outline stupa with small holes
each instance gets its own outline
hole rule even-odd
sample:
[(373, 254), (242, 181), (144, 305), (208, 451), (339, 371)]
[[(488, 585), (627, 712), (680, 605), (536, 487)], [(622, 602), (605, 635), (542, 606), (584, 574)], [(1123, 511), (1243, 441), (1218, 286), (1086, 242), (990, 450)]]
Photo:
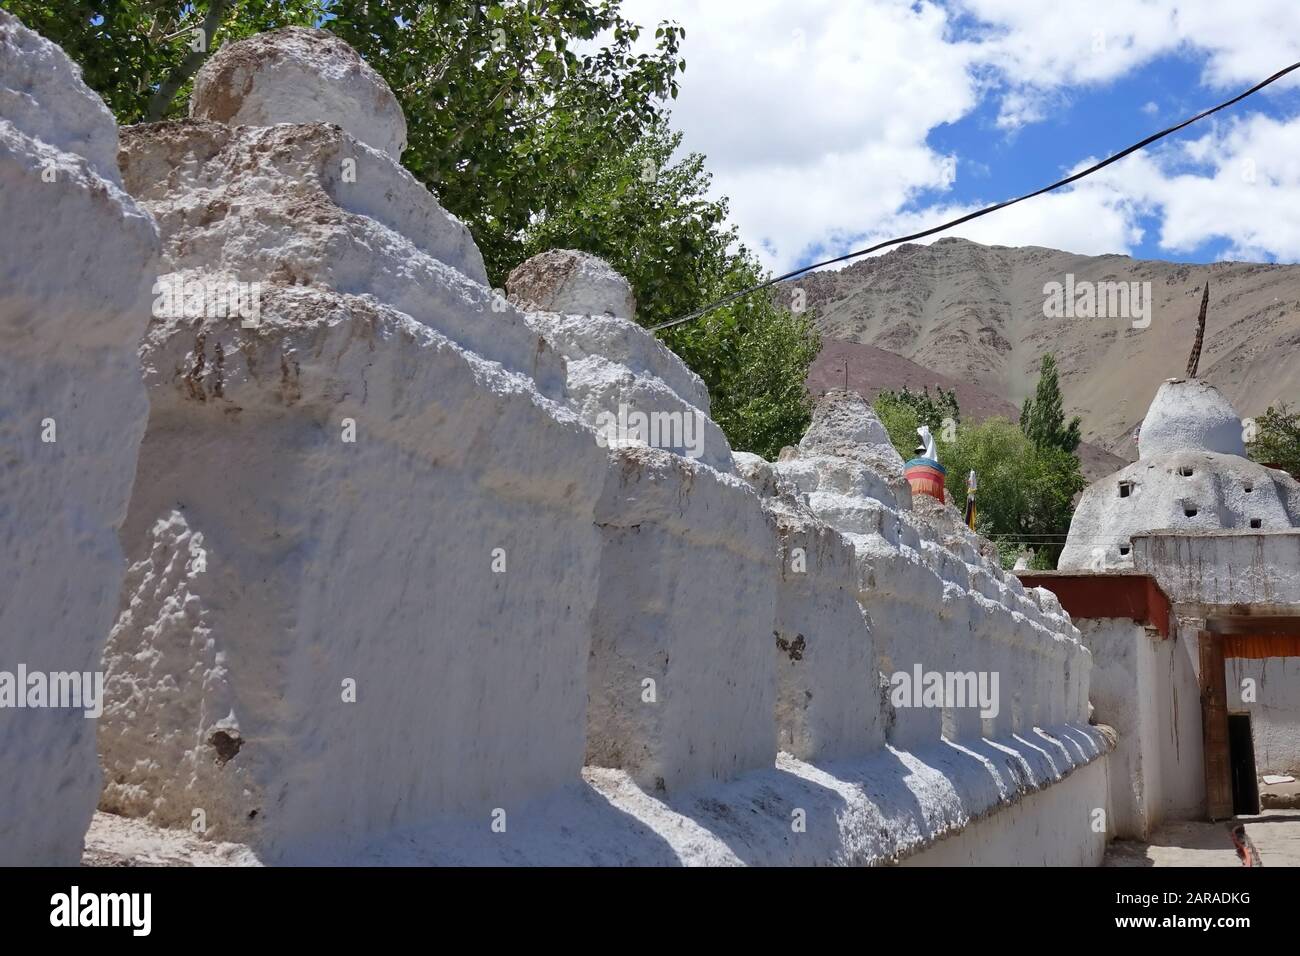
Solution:
[(1244, 423), (1226, 397), (1210, 383), (1195, 377), (1205, 320), (1203, 300), (1200, 331), (1185, 377), (1166, 380), (1158, 389), (1138, 432), (1139, 460), (1089, 486), (1079, 500), (1058, 566), (1059, 570), (1098, 570), (1133, 567), (1132, 535), (1161, 529), (1187, 532), (1235, 530), (1246, 532), (1287, 530), (1300, 526), (1300, 485), (1287, 473), (1246, 458)]

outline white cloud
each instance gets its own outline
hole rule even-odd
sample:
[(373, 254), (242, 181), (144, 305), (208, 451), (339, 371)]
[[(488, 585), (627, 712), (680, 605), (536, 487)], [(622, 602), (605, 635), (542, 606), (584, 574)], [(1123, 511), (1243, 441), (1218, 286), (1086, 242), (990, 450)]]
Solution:
[(1023, 92), (1113, 80), (1156, 57), (1182, 51), (1207, 54), (1203, 81), (1218, 90), (1263, 79), (1260, 69), (1300, 61), (1300, 37), (1295, 0), (1247, 0), (1234, 3), (1223, 0), (1055, 0), (1046, 11), (1042, 5), (1016, 0), (951, 0), (957, 7), (990, 28), (982, 43), (986, 63), (998, 69)]
[[(1057, 0), (1048, 7), (1015, 0), (805, 0), (625, 0), (624, 13), (646, 26), (671, 18), (688, 28), (683, 50), (688, 66), (673, 112), (687, 149), (706, 153), (717, 193), (728, 195), (743, 239), (777, 271), (806, 260), (811, 249), (843, 252), (865, 232), (881, 237), (932, 225), (961, 211), (944, 202), (953, 160), (928, 147), (926, 139), (935, 128), (966, 116), (986, 97), (997, 97), (999, 126), (1009, 130), (1040, 120), (1080, 86), (1112, 81), (1156, 57), (1185, 52), (1204, 58), (1203, 81), (1215, 90), (1243, 88), (1265, 70), (1300, 58), (1300, 8), (1291, 0)], [(1264, 174), (1264, 156), (1300, 155), (1300, 128), (1257, 118), (1244, 125), (1228, 126), (1176, 150), (1130, 158), (1073, 190), (1036, 199), (968, 225), (952, 234), (997, 244), (1039, 244), (1089, 253), (1130, 251), (1140, 239), (1139, 212), (1158, 214), (1160, 244), (1172, 251), (1186, 250), (1209, 238), (1227, 237), (1243, 255), (1300, 258), (1299, 181), (1286, 170)], [(1248, 189), (1236, 165), (1254, 156), (1260, 174)], [(899, 212), (925, 190), (933, 190), (934, 204), (918, 212)], [(979, 174), (957, 156), (960, 175)]]
[(733, 216), (750, 246), (764, 246), (767, 265), (785, 267), (809, 248), (893, 214), (917, 189), (945, 187), (951, 174), (944, 157), (925, 145), (926, 136), (938, 125), (959, 119), (977, 104), (976, 84), (968, 69), (974, 46), (950, 40), (946, 11), (931, 3), (912, 4), (906, 0), (810, 0), (796, 4), (774, 0), (735, 2), (687, 0), (633, 0), (624, 6), (629, 17), (646, 25), (673, 17), (688, 30), (683, 50), (688, 66), (679, 98), (673, 105), (674, 125), (685, 133), (685, 149), (706, 153), (718, 192), (731, 196)]
[(1159, 245), (1172, 253), (1189, 251), (1208, 241), (1228, 240), (1230, 258), (1253, 260), (1276, 257), (1284, 261), (1300, 261), (1300, 119), (1288, 122), (1257, 114), (1244, 119), (1219, 124), (1201, 137), (1151, 156), (1133, 157), (1103, 173), (1103, 185), (1159, 210), (1161, 223)]

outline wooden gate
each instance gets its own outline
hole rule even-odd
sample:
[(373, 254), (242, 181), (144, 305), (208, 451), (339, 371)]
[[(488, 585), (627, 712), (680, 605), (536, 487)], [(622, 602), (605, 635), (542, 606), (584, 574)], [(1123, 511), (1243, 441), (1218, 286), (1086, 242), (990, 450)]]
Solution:
[(1213, 821), (1233, 816), (1225, 658), (1261, 659), (1271, 657), (1300, 656), (1300, 617), (1270, 617), (1251, 615), (1225, 615), (1207, 618), (1206, 629), (1198, 633), (1204, 764), (1208, 816)]

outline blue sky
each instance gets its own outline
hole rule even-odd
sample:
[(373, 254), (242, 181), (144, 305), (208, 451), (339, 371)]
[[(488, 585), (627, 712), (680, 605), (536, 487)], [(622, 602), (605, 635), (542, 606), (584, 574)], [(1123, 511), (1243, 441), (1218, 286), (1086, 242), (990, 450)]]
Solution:
[[(946, 196), (947, 200), (976, 205), (1017, 195), (1058, 178), (1081, 161), (1077, 132), (1084, 129), (1094, 138), (1089, 148), (1100, 159), (1230, 97), (1223, 90), (1207, 88), (1201, 81), (1207, 54), (1189, 51), (1160, 57), (1110, 82), (1062, 89), (1046, 118), (1011, 132), (997, 128), (998, 102), (993, 94), (984, 99), (974, 111), (956, 122), (935, 128), (926, 141), (935, 150), (958, 157), (958, 176)], [(1151, 148), (1173, 168), (1206, 170), (1206, 165), (1178, 156), (1177, 144), (1240, 118), (1259, 113), (1282, 121), (1295, 116), (1300, 96), (1294, 89), (1284, 96), (1257, 95)], [(1162, 248), (1159, 242), (1159, 214), (1147, 213), (1136, 217), (1143, 235), (1125, 251), (1136, 257), (1202, 263), (1221, 260), (1233, 244), (1228, 238), (1207, 239), (1185, 249)], [(944, 189), (921, 190), (904, 208), (921, 211), (946, 195)], [(1260, 261), (1276, 261), (1276, 255), (1263, 254)]]
[[(1030, 190), (1239, 92), (1300, 57), (1300, 1), (1287, 0), (1055, 0), (625, 0), (625, 11), (644, 25), (671, 18), (688, 28), (684, 51), (688, 66), (673, 116), (688, 148), (707, 153), (717, 192), (728, 195), (743, 239), (774, 269), (784, 269), (936, 223), (959, 213)], [(980, 220), (953, 233), (980, 241), (1194, 262), (1229, 259), (1300, 262), (1300, 85), (1291, 76), (1274, 87), (1071, 189)]]

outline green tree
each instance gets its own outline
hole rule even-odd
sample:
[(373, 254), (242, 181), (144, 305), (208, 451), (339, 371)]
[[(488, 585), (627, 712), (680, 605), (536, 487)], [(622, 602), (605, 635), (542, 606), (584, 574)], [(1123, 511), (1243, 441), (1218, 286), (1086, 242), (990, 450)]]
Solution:
[(547, 210), (578, 201), (590, 177), (611, 154), (628, 151), (662, 114), (666, 100), (677, 95), (677, 74), (686, 67), (677, 50), (686, 32), (671, 22), (657, 26), (653, 52), (633, 53), (643, 28), (621, 16), (619, 0), (518, 0), (511, 2), (400, 0), (378, 3), (367, 0), (333, 0), (325, 26), (346, 40), (389, 82), (406, 114), (409, 141), (402, 163), (438, 195), (443, 205), (466, 222), (480, 247), (492, 281), (498, 286), (523, 257), (524, 236), (530, 224)]
[(4, 0), (3, 6), (31, 28), (59, 45), (82, 68), (84, 81), (102, 97), (122, 125), (185, 115), (192, 79), (208, 55), (225, 42), (282, 26), (315, 24), (321, 20), (329, 0), (202, 0), (174, 3), (127, 0)]
[(1289, 403), (1281, 402), (1277, 407), (1269, 406), (1265, 413), (1254, 419), (1253, 439), (1248, 445), (1248, 455), (1253, 461), (1278, 467), (1294, 475), (1300, 474), (1300, 411), (1292, 411)]
[(903, 459), (914, 457), (918, 425), (928, 424), (934, 434), (939, 457), (947, 472), (946, 487), (949, 502), (964, 512), (967, 496), (967, 476), (972, 469), (977, 473), (977, 530), (996, 543), (1003, 565), (1010, 568), (1019, 552), (1032, 550), (1034, 568), (1054, 569), (1072, 518), (1074, 497), (1087, 486), (1075, 455), (1052, 445), (1037, 446), (1014, 422), (994, 417), (977, 424), (958, 424), (954, 432), (940, 427), (946, 417), (959, 422), (960, 412), (954, 393), (940, 390), (937, 397), (905, 390), (880, 392), (872, 405)]
[(873, 402), (873, 408), (889, 436), (892, 444), (905, 461), (913, 457), (918, 441), (917, 429), (922, 422), (914, 405), (890, 399), (889, 393), (881, 392)]
[(1020, 417), (1020, 429), (1038, 448), (1055, 447), (1072, 454), (1081, 442), (1081, 419), (1076, 415), (1066, 426), (1056, 364), (1052, 355), (1046, 353), (1041, 361), (1039, 378), (1034, 398), (1025, 398)]
[[(798, 444), (811, 418), (811, 404), (805, 381), (808, 369), (820, 349), (820, 340), (810, 317), (774, 307), (763, 295), (746, 297), (696, 324), (694, 328), (681, 328), (669, 343), (687, 363), (703, 377), (711, 392), (713, 416), (735, 449), (774, 459), (784, 445)], [(751, 264), (739, 266), (721, 277), (718, 284), (723, 294), (739, 290), (765, 277)]]
[[(666, 117), (656, 120), (629, 149), (608, 153), (577, 194), (550, 197), (546, 207), (525, 232), (521, 256), (556, 248), (575, 248), (603, 257), (629, 279), (637, 299), (639, 321), (647, 327), (669, 320), (765, 279), (764, 272), (727, 223), (728, 201), (709, 197), (711, 181), (701, 155), (693, 153), (674, 161), (682, 136), (670, 130)], [(704, 381), (712, 397), (712, 413), (735, 448), (773, 458), (784, 445), (797, 443), (809, 421), (811, 405), (804, 380), (821, 344), (810, 315), (794, 315), (767, 296), (755, 293), (690, 323), (664, 331), (663, 338)]]
[[(197, 0), (175, 3), (128, 0), (4, 0), (4, 5), (27, 25), (60, 45), (82, 68), (85, 81), (101, 95), (122, 124), (185, 115), (193, 76), (209, 54), (226, 42), (287, 25), (320, 25), (347, 40), (389, 83), (407, 116), (409, 136), (403, 164), (438, 194), (443, 205), (466, 222), (482, 251), (492, 280), (498, 284), (519, 260), (523, 230), (548, 200), (566, 192), (575, 196), (589, 174), (609, 152), (627, 148), (662, 112), (664, 102), (677, 94), (676, 74), (686, 67), (677, 50), (684, 31), (669, 22), (657, 27), (654, 53), (633, 53), (643, 29), (621, 15), (619, 0), (393, 0)], [(203, 50), (195, 50), (195, 30), (203, 27)]]
[[(172, 4), (98, 0), (4, 0), (26, 23), (62, 45), (123, 123), (184, 114), (193, 77), (206, 55), (227, 41), (279, 26), (319, 24), (347, 41), (390, 83), (408, 119), (408, 146), (401, 160), (473, 233), (494, 284), (501, 287), (509, 270), (535, 252), (561, 245), (607, 257), (633, 283), (646, 325), (676, 317), (765, 278), (756, 261), (727, 226), (727, 202), (708, 198), (709, 179), (699, 154), (672, 161), (681, 139), (667, 128), (666, 103), (678, 93), (677, 76), (686, 66), (678, 51), (686, 32), (671, 22), (657, 26), (652, 52), (633, 52), (643, 28), (621, 16), (619, 0), (423, 0), (233, 0)], [(820, 344), (809, 316), (793, 316), (761, 295), (752, 295), (663, 337), (704, 380), (711, 394), (714, 415), (736, 448), (773, 457), (782, 445), (797, 441), (810, 416), (804, 376)], [(206, 54), (191, 49), (193, 30), (205, 24)]]
[(923, 424), (930, 428), (942, 457), (942, 452), (947, 443), (945, 436), (951, 433), (946, 426), (949, 422), (954, 427), (960, 423), (961, 418), (959, 405), (955, 391), (936, 386), (936, 393), (932, 396), (927, 385), (921, 392), (913, 392), (906, 385), (900, 390), (881, 390), (873, 402), (873, 407), (889, 435), (892, 443), (905, 460), (912, 458), (919, 441), (916, 429)]
[(1058, 447), (1034, 444), (1014, 422), (992, 417), (976, 426), (960, 426), (956, 442), (941, 448), (941, 458), (947, 470), (947, 490), (950, 501), (963, 510), (966, 502), (966, 481), (969, 470), (975, 470), (978, 480), (977, 500), (978, 530), (997, 542), (1005, 564), (1018, 550), (1034, 550), (1033, 567), (1041, 569), (1054, 569), (1072, 518), (1074, 497), (1087, 486), (1076, 456)]

